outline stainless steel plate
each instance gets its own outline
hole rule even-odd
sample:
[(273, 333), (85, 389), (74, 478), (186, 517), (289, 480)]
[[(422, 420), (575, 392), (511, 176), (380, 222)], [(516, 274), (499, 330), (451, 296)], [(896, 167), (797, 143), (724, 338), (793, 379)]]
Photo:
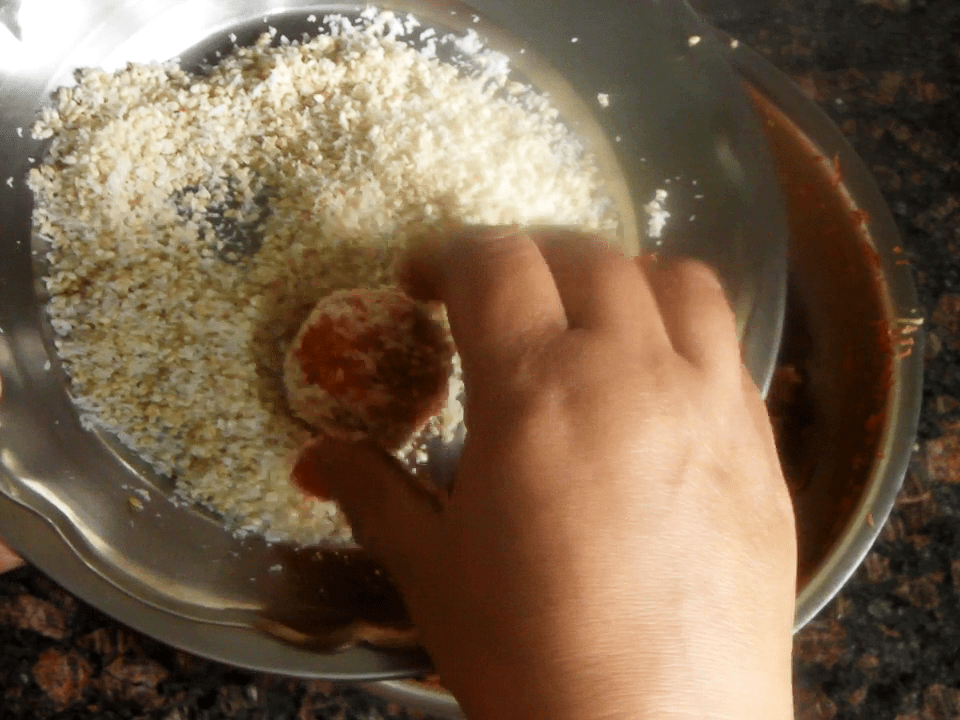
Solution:
[[(423, 654), (356, 648), (337, 653), (309, 652), (269, 638), (255, 628), (263, 614), (287, 606), (339, 623), (352, 605), (382, 607), (386, 591), (360, 559), (327, 574), (317, 568), (327, 561), (256, 539), (237, 539), (205, 512), (173, 504), (171, 482), (157, 477), (110, 439), (81, 428), (47, 337), (44, 316), (34, 288), (30, 227), (31, 198), (23, 177), (43, 148), (29, 138), (29, 126), (53, 89), (70, 82), (74, 68), (180, 57), (189, 66), (230, 45), (230, 32), (246, 42), (272, 24), (294, 37), (315, 27), (307, 15), (361, 11), (362, 4), (259, 0), (24, 0), (18, 9), (8, 0), (3, 17), (16, 17), (19, 39), (0, 25), (0, 183), (10, 176), (12, 187), (0, 186), (0, 373), (5, 387), (0, 409), (0, 533), (32, 562), (82, 598), (133, 627), (191, 652), (254, 669), (335, 679), (387, 678), (426, 668)], [(591, 145), (606, 167), (626, 218), (643, 216), (634, 210), (666, 186), (673, 216), (661, 250), (703, 258), (719, 269), (735, 305), (749, 368), (762, 386), (769, 382), (780, 337), (785, 291), (785, 219), (766, 144), (736, 78), (723, 61), (721, 48), (702, 32), (700, 23), (683, 3), (650, 1), (626, 6), (614, 0), (558, 3), (478, 1), (475, 10), (455, 3), (412, 1), (382, 3), (386, 8), (413, 11), (425, 25), (460, 32), (471, 27), (511, 56), (520, 72), (553, 97), (565, 118)], [(340, 598), (337, 607), (304, 596), (319, 586)], [(603, 110), (594, 101), (599, 92), (610, 94), (611, 106)], [(148, 498), (139, 511), (128, 503), (132, 495)], [(364, 589), (352, 590), (346, 580), (362, 580)]]

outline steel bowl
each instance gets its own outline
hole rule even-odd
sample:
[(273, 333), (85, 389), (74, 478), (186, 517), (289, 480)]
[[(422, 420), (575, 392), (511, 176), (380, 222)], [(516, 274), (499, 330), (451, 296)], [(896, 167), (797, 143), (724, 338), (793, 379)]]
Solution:
[[(238, 539), (208, 513), (172, 503), (172, 482), (157, 476), (109, 436), (81, 428), (53, 347), (35, 282), (40, 271), (31, 252), (31, 196), (23, 177), (44, 151), (28, 130), (53, 89), (73, 81), (74, 68), (180, 58), (186, 67), (197, 67), (231, 44), (230, 33), (247, 43), (271, 24), (292, 37), (315, 27), (306, 18), (331, 12), (360, 13), (362, 3), (319, 3), (295, 0), (0, 0), (0, 184), (0, 244), (0, 372), (4, 393), (0, 408), (0, 534), (31, 562), (81, 598), (132, 627), (190, 652), (252, 669), (333, 679), (390, 678), (423, 671), (429, 666), (422, 652), (360, 646), (329, 652), (357, 622), (401, 631), (406, 623), (401, 601), (363, 555), (302, 551), (254, 538)], [(760, 127), (735, 76), (723, 59), (723, 50), (684, 3), (641, 2), (627, 9), (615, 0), (549, 3), (478, 0), (474, 7), (432, 0), (396, 1), (382, 6), (411, 12), (440, 31), (474, 30), (512, 58), (518, 73), (552, 96), (564, 118), (600, 158), (628, 228), (636, 225), (640, 207), (661, 187), (669, 188), (672, 219), (659, 250), (702, 258), (719, 269), (736, 311), (747, 363), (760, 385), (769, 383), (780, 339), (786, 283), (786, 222), (772, 163)], [(328, 628), (327, 643), (296, 647), (308, 626)], [(607, 109), (595, 102), (601, 91), (612, 99)], [(132, 496), (149, 498), (140, 509), (130, 503)]]

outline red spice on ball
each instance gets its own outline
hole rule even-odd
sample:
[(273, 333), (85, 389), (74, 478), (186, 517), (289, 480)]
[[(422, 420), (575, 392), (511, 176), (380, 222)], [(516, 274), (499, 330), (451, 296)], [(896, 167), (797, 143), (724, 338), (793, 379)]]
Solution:
[(290, 406), (299, 416), (325, 434), (340, 439), (371, 438), (387, 450), (396, 450), (408, 443), (445, 404), (452, 365), (453, 345), (445, 328), (426, 307), (396, 289), (356, 289), (336, 292), (320, 301), (300, 330), (288, 354), (285, 366), (285, 379)]

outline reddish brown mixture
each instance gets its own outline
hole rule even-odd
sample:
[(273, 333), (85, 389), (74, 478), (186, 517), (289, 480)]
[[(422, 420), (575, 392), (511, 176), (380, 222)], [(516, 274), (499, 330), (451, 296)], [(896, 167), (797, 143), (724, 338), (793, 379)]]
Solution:
[(321, 301), (303, 326), (288, 359), (287, 388), (293, 410), (322, 432), (335, 437), (363, 435), (376, 441), (389, 451), (403, 447), (445, 405), (453, 352), (447, 331), (425, 308), (399, 291), (361, 289), (337, 292)]

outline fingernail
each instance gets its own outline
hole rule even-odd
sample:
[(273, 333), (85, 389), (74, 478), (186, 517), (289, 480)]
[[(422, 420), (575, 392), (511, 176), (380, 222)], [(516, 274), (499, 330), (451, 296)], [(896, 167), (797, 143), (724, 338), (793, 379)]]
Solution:
[(648, 271), (657, 266), (658, 258), (657, 254), (654, 252), (646, 252), (636, 256), (636, 261), (640, 268), (645, 271)]
[(713, 289), (723, 291), (723, 286), (716, 272), (706, 264), (698, 261), (689, 263), (689, 268), (692, 273), (698, 276), (701, 281), (708, 285)]
[(414, 239), (409, 244), (403, 261), (397, 273), (398, 285), (412, 298), (423, 301), (437, 300), (445, 263), (445, 254), (456, 242), (473, 243), (487, 243), (514, 237), (520, 233), (520, 225), (513, 224), (492, 226), (476, 225), (468, 225), (442, 232)]
[(521, 227), (517, 224), (511, 224), (508, 225), (483, 226), (479, 225), (463, 227), (457, 235), (462, 238), (477, 241), (491, 241), (504, 239), (518, 235)]

